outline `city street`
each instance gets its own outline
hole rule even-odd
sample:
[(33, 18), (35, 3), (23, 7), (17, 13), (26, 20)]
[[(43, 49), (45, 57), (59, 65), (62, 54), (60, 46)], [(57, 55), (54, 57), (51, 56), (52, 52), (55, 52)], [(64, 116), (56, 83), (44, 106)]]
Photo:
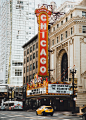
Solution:
[(82, 118), (78, 116), (68, 116), (67, 114), (65, 115), (63, 114), (67, 112), (55, 112), (53, 116), (48, 116), (50, 115), (46, 116), (44, 116), (38, 115), (38, 117), (35, 113), (35, 111), (30, 112), (28, 111), (0, 111), (0, 120), (82, 120)]

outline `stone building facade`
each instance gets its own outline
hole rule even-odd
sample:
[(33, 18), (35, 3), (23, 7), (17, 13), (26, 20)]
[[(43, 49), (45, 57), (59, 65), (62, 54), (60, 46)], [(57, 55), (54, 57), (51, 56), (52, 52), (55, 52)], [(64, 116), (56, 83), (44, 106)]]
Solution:
[(50, 44), (50, 48), (52, 51), (52, 53), (50, 55), (50, 69), (53, 69), (50, 74), (52, 83), (53, 82), (56, 81), (65, 81), (70, 82), (71, 78), (72, 78), (72, 74), (70, 72), (70, 68), (73, 69), (77, 69), (77, 71), (75, 75), (74, 73), (74, 77), (77, 84), (77, 91), (76, 106), (79, 107), (85, 105), (86, 105), (86, 4), (86, 0), (84, 0), (80, 3), (82, 4), (77, 5), (68, 12), (61, 17), (52, 25), (51, 26), (49, 36)]
[(22, 46), (24, 49), (24, 53), (23, 68), (23, 86), (26, 86), (28, 82), (29, 84), (32, 78), (33, 79), (35, 74), (38, 72), (38, 35), (35, 35), (33, 38)]

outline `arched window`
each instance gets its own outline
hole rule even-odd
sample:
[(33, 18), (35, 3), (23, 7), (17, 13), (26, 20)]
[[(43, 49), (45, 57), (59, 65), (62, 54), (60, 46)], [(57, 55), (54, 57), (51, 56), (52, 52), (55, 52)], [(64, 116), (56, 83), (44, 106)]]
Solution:
[(64, 53), (62, 57), (61, 66), (61, 80), (62, 82), (67, 81), (68, 81), (68, 62), (67, 53)]

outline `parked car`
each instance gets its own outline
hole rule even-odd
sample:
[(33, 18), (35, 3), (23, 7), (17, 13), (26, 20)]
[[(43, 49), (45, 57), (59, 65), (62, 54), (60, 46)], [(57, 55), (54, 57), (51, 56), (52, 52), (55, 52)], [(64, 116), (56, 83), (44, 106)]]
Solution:
[(36, 115), (48, 115), (48, 114), (52, 116), (53, 116), (54, 111), (52, 107), (50, 106), (42, 106), (36, 110)]

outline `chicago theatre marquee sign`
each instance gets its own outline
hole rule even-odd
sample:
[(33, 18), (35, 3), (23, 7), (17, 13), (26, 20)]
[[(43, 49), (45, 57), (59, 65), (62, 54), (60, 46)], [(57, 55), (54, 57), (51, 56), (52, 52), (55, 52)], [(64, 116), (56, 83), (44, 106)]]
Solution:
[(38, 40), (39, 38), (38, 43), (39, 43), (38, 46), (38, 75), (41, 76), (49, 76), (48, 71), (48, 28), (49, 18), (51, 15), (51, 11), (50, 11), (43, 6), (39, 9), (36, 9), (35, 12), (37, 17), (37, 21), (39, 25), (38, 30)]

